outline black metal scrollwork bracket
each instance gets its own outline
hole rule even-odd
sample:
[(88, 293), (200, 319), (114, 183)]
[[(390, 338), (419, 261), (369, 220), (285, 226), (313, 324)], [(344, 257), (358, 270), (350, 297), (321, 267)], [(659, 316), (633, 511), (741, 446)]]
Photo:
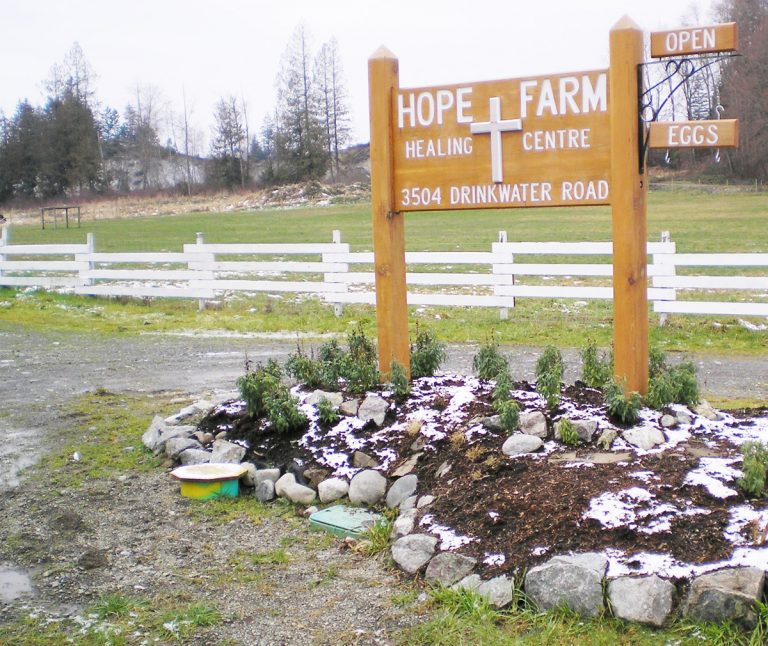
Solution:
[[(687, 57), (648, 62), (638, 65), (638, 131), (640, 174), (644, 172), (649, 140), (649, 131), (648, 124), (658, 120), (661, 111), (675, 93), (691, 78), (705, 69), (722, 61), (742, 55), (734, 53), (728, 53), (711, 56), (703, 56)], [(646, 68), (653, 66), (664, 66), (664, 77), (649, 88), (644, 89), (644, 72)], [(671, 85), (670, 90), (657, 106), (653, 106), (653, 92), (666, 84)]]

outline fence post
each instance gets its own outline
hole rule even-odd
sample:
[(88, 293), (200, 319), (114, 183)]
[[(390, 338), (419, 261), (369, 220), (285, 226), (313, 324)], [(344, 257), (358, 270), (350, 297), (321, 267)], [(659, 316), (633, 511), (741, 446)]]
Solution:
[[(341, 244), (342, 240), (340, 230), (332, 230), (332, 244)], [(334, 315), (337, 317), (341, 317), (343, 313), (343, 303), (334, 303)], [(327, 281), (326, 276), (323, 280)], [(345, 287), (348, 289), (348, 286)]]
[[(664, 243), (671, 242), (671, 237), (669, 231), (662, 231), (660, 235), (660, 241)], [(662, 327), (666, 324), (668, 318), (668, 314), (664, 312), (659, 314), (659, 326)], [(670, 275), (676, 275), (676, 269), (675, 265), (671, 265)], [(656, 255), (654, 253), (653, 259), (655, 265), (656, 263)]]
[[(93, 254), (95, 251), (95, 233), (87, 233), (86, 240), (88, 262), (84, 265), (88, 272), (94, 270), (95, 264), (93, 261)], [(94, 284), (94, 279), (90, 277), (84, 277), (81, 268), (80, 272), (81, 284), (85, 286), (90, 286)]]
[[(196, 245), (200, 246), (204, 245), (204, 232), (196, 232)], [(203, 297), (198, 300), (198, 311), (204, 311), (206, 306), (206, 301)], [(190, 263), (188, 260), (187, 266), (189, 271), (191, 270)], [(190, 280), (190, 287), (192, 287), (194, 283)]]
[[(0, 226), (0, 262), (6, 262), (6, 255), (2, 253), (2, 247), (9, 245), (10, 241), (10, 225), (6, 224)], [(3, 269), (0, 264), (0, 276), (3, 276)]]
[[(500, 320), (509, 320), (509, 307), (503, 307), (499, 309), (499, 314)], [(507, 233), (506, 231), (499, 231), (498, 236), (498, 243), (504, 243), (508, 242)], [(514, 285), (515, 282), (514, 275), (510, 275), (510, 285)], [(512, 263), (514, 259), (513, 255), (510, 255), (510, 260)], [(494, 292), (497, 292), (497, 286), (494, 286)], [(513, 297), (513, 308), (515, 302)]]

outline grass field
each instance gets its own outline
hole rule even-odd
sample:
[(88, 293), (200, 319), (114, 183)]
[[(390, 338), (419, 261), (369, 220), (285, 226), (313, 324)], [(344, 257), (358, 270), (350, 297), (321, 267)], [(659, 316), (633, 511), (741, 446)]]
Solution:
[[(196, 232), (203, 232), (207, 242), (329, 242), (334, 228), (342, 231), (342, 239), (356, 251), (372, 249), (370, 209), (367, 203), (341, 206), (227, 213), (193, 213), (177, 216), (90, 221), (84, 221), (81, 229), (40, 229), (39, 225), (14, 226), (11, 241), (18, 243), (84, 242), (86, 231), (95, 233), (97, 251), (178, 251), (184, 243), (194, 243)], [(406, 240), (408, 250), (488, 250), (491, 243), (496, 241), (500, 230), (506, 230), (510, 241), (577, 241), (610, 239), (610, 210), (606, 207), (584, 207), (464, 211), (411, 214), (406, 216)], [(652, 192), (649, 199), (648, 216), (648, 238), (658, 241), (661, 231), (669, 231), (681, 252), (707, 252), (768, 251), (768, 228), (764, 225), (768, 212), (768, 196), (764, 193), (738, 193), (718, 194), (704, 193)]]
[[(375, 316), (372, 307), (346, 307), (343, 317), (334, 318), (331, 308), (313, 300), (271, 299), (263, 295), (223, 302), (218, 309), (198, 313), (196, 302), (157, 301), (152, 304), (56, 295), (35, 295), (0, 289), (0, 320), (42, 329), (52, 328), (118, 334), (187, 329), (278, 332), (343, 333), (357, 320), (374, 334)], [(16, 243), (84, 242), (86, 231), (95, 233), (97, 251), (180, 251), (184, 243), (194, 243), (196, 231), (203, 232), (207, 242), (329, 242), (334, 228), (342, 231), (342, 239), (358, 251), (372, 248), (369, 204), (357, 204), (319, 208), (281, 209), (231, 213), (193, 213), (177, 216), (85, 221), (81, 229), (42, 229), (34, 225), (12, 227), (11, 240)], [(428, 322), (443, 341), (481, 342), (494, 335), (500, 343), (580, 347), (589, 336), (605, 347), (612, 338), (612, 305), (604, 300), (581, 303), (543, 299), (519, 299), (508, 321), (499, 321), (497, 310), (490, 308), (432, 308), (412, 310), (412, 321)], [(610, 209), (585, 207), (565, 209), (520, 209), (411, 214), (405, 218), (408, 250), (489, 250), (501, 230), (506, 230), (510, 241), (610, 240)], [(768, 195), (762, 193), (663, 192), (652, 192), (649, 199), (649, 239), (659, 239), (661, 231), (669, 231), (680, 252), (768, 252), (768, 231), (763, 222), (768, 213)], [(700, 316), (672, 316), (664, 327), (658, 327), (658, 317), (651, 316), (651, 342), (667, 350), (761, 354), (768, 351), (768, 333), (746, 329), (737, 319)]]

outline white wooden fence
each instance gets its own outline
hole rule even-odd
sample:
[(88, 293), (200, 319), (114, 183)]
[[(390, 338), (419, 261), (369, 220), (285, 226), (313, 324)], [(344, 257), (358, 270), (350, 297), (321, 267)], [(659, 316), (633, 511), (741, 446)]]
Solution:
[[(8, 226), (3, 228), (0, 240), (0, 286), (73, 289), (74, 293), (107, 296), (198, 298), (202, 302), (228, 292), (306, 293), (318, 296), (337, 307), (349, 303), (375, 303), (373, 252), (352, 252), (336, 231), (330, 243), (252, 244), (208, 244), (199, 233), (195, 243), (183, 245), (183, 252), (138, 252), (110, 253), (96, 252), (93, 235), (89, 233), (85, 244), (49, 245), (11, 245)], [(499, 307), (504, 318), (516, 298), (591, 299), (612, 299), (611, 242), (508, 242), (503, 231), (489, 251), (406, 252), (408, 304), (416, 305)], [(673, 313), (768, 316), (768, 276), (739, 276), (677, 275), (678, 267), (768, 268), (768, 254), (679, 254), (667, 235), (661, 242), (648, 242), (650, 288), (647, 293), (655, 311), (663, 315)], [(699, 294), (733, 290), (749, 293), (750, 301), (678, 300), (680, 290)], [(542, 258), (543, 262), (515, 262), (517, 257)], [(537, 280), (548, 284), (529, 284)]]

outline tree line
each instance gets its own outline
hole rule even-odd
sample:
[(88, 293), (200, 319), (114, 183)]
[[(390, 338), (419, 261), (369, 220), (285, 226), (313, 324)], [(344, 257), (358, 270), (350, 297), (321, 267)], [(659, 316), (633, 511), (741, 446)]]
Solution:
[(347, 95), (337, 41), (333, 38), (313, 54), (307, 29), (299, 25), (287, 45), (276, 82), (278, 101), (257, 132), (251, 132), (246, 101), (233, 95), (219, 98), (214, 107), (213, 124), (207, 156), (202, 153), (202, 134), (193, 124), (185, 95), (181, 113), (171, 111), (157, 87), (137, 84), (132, 101), (120, 112), (111, 106), (101, 107), (95, 94), (95, 73), (77, 42), (59, 63), (55, 64), (43, 84), (46, 96), (43, 106), (34, 106), (26, 99), (19, 102), (13, 116), (0, 115), (0, 203), (15, 199), (43, 199), (166, 187), (170, 176), (178, 189), (190, 192), (197, 186), (234, 188), (257, 184), (277, 184), (324, 178), (337, 179), (341, 167), (340, 152), (349, 141), (350, 121)]

